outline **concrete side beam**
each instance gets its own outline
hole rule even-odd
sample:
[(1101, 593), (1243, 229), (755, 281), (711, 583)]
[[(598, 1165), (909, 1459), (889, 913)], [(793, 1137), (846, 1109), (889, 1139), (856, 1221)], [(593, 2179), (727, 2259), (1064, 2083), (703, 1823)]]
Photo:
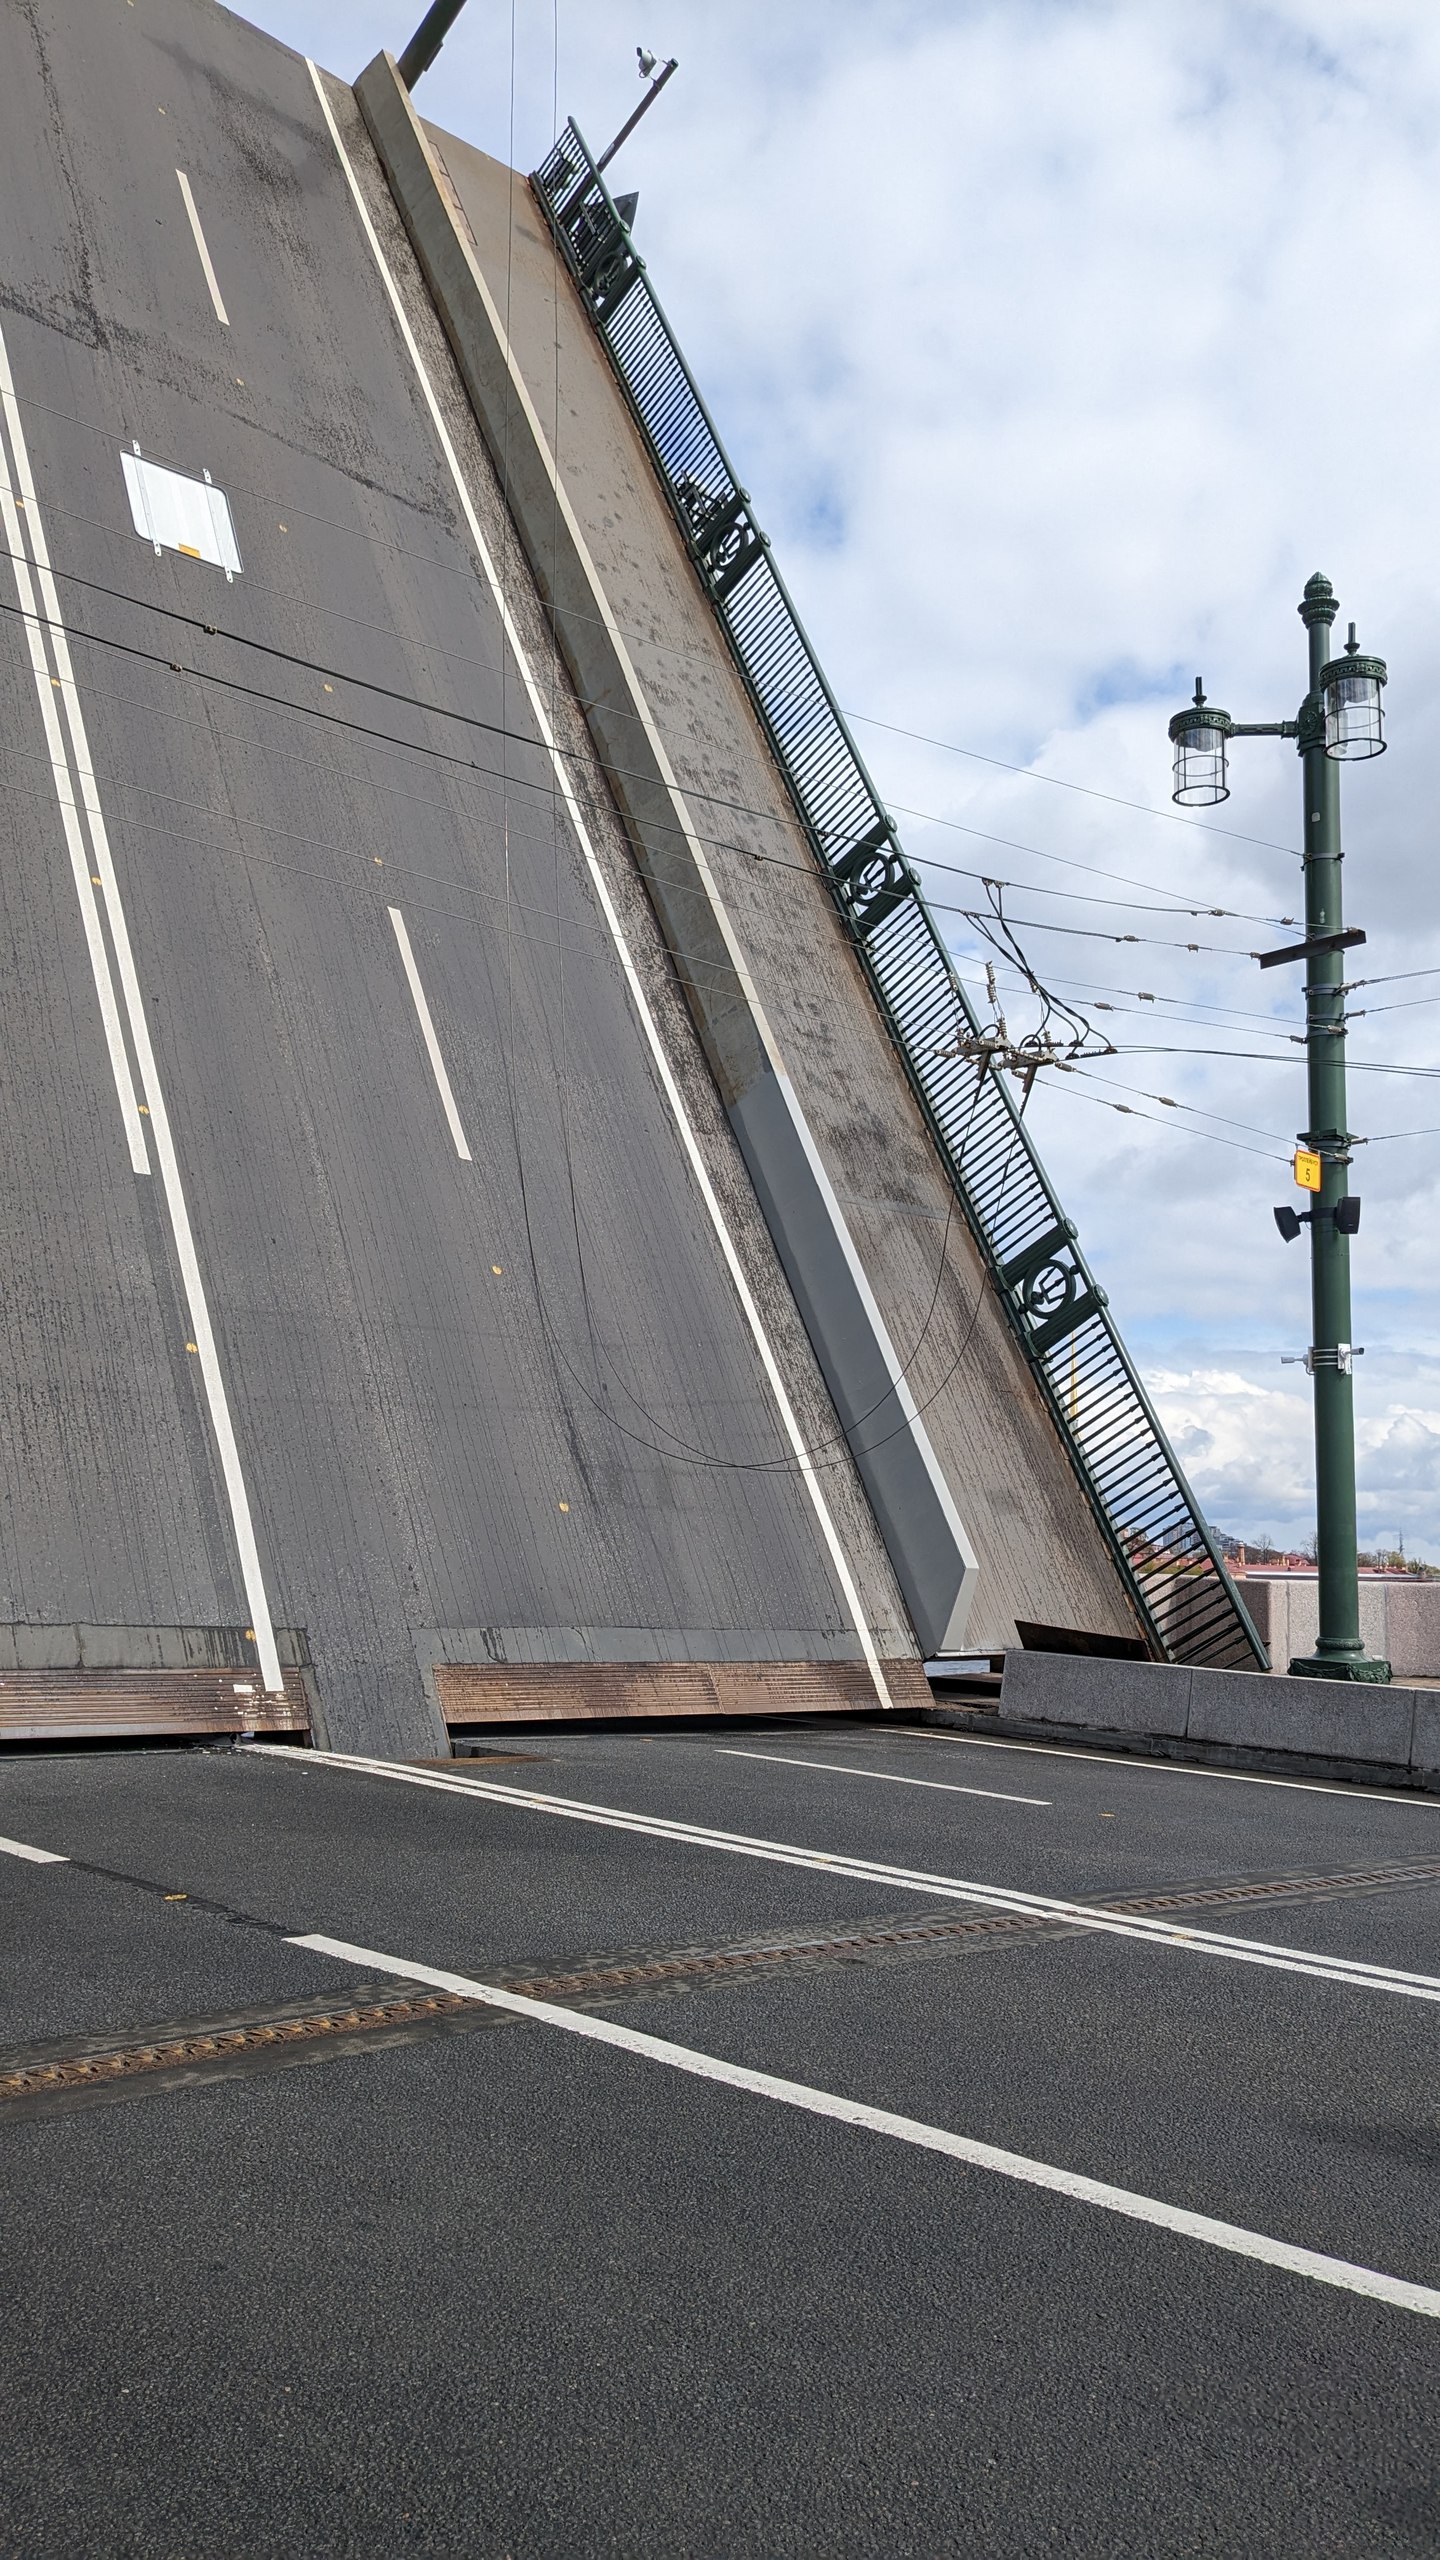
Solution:
[(924, 1655), (962, 1651), (977, 1561), (762, 1005), (656, 721), (515, 356), (458, 198), (388, 54), (381, 54), (362, 76), (355, 93), (449, 340), (579, 697), (757, 1193), (890, 1555)]
[(1007, 1654), (1000, 1701), (1001, 1720), (1157, 1744), (1184, 1743), (1202, 1753), (1218, 1749), (1405, 1777), (1430, 1789), (1440, 1783), (1440, 1692), (1394, 1685), (1382, 1686), (1043, 1653)]

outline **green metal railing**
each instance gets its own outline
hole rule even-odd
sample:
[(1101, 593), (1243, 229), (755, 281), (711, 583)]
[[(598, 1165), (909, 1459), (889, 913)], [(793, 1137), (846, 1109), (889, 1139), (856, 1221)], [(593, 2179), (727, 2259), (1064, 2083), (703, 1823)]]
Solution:
[(880, 801), (614, 201), (572, 120), (531, 182), (619, 380), (784, 779), (802, 829), (848, 924), (864, 971), (975, 1240), (1153, 1650), (1162, 1658), (1242, 1668), (1266, 1667), (1266, 1654), (1131, 1361), (1005, 1083), (989, 1064), (955, 1054), (956, 1037), (980, 1028), (894, 827)]

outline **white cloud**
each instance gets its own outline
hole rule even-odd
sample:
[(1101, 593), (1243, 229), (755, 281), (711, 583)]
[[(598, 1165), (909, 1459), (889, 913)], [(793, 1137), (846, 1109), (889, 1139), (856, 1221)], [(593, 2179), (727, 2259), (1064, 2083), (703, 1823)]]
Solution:
[[(946, 5), (690, 0), (563, 0), (556, 66), (550, 12), (517, 13), (511, 30), (478, 5), (459, 21), (421, 107), (528, 168), (566, 110), (599, 142), (635, 103), (634, 43), (681, 56), (681, 71), (616, 168), (641, 194), (641, 246), (844, 703), (880, 723), (857, 731), (887, 804), (950, 822), (903, 818), (913, 852), (1030, 883), (1016, 913), (1226, 947), (1218, 954), (1026, 932), (1036, 961), (1130, 1011), (1097, 1016), (1131, 1054), (1105, 1067), (1156, 1120), (1112, 1116), (1123, 1090), (1054, 1083), (1031, 1106), (1042, 1149), (1214, 1517), (1238, 1531), (1304, 1534), (1311, 1508), (1306, 1385), (1277, 1361), (1309, 1338), (1305, 1247), (1280, 1244), (1269, 1207), (1291, 1195), (1284, 1158), (1304, 1117), (1302, 1056), (1283, 1037), (1298, 1017), (1293, 971), (1262, 977), (1246, 954), (1276, 937), (1261, 919), (1299, 912), (1297, 764), (1279, 741), (1237, 742), (1218, 833), (1170, 823), (1166, 719), (1197, 673), (1239, 719), (1291, 715), (1305, 683), (1299, 588), (1320, 565), (1391, 668), (1391, 755), (1345, 776), (1349, 916), (1369, 929), (1356, 977), (1440, 966), (1432, 792), (1440, 670), (1435, 598), (1440, 505), (1429, 424), (1440, 401), (1440, 302), (1435, 295), (1440, 15), (1406, 0), (1220, 0), (1203, 12), (1141, 0), (946, 0)], [(1440, 1228), (1433, 1138), (1361, 1150), (1364, 1223), (1355, 1254), (1363, 1518), (1440, 1547), (1436, 1378), (1424, 1345)], [(250, 0), (261, 22), (352, 76), (379, 43), (404, 40), (390, 0)], [(1356, 1059), (1433, 1066), (1440, 978), (1372, 989), (1357, 1005), (1427, 1001), (1356, 1022)], [(1357, 1072), (1351, 1123), (1369, 1136), (1440, 1125), (1440, 1085)], [(1151, 917), (1045, 899), (1041, 888), (1106, 889), (1043, 854), (1126, 873), (1162, 904), (1243, 910), (1243, 920)], [(1027, 767), (1024, 779), (902, 738), (911, 729)], [(1045, 785), (1040, 773), (1150, 804), (1151, 817)], [(936, 898), (969, 905), (977, 884), (934, 869)], [(1203, 1105), (1205, 1122), (1143, 1095)]]
[[(1243, 1524), (1242, 1535), (1291, 1545), (1307, 1539), (1313, 1527), (1311, 1409), (1303, 1373), (1292, 1386), (1262, 1383), (1241, 1369), (1154, 1369), (1149, 1382), (1160, 1415), (1208, 1517), (1223, 1525)], [(1440, 1404), (1427, 1408), (1375, 1398), (1362, 1405), (1357, 1430), (1357, 1485), (1361, 1544), (1392, 1547), (1402, 1534), (1410, 1552), (1440, 1548)]]

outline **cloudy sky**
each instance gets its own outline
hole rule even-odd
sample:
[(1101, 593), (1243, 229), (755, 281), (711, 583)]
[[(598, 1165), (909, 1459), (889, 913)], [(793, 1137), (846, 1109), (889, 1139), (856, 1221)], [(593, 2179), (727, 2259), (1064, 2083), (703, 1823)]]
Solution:
[[(1365, 1221), (1354, 1253), (1362, 1538), (1440, 1556), (1440, 1348), (1433, 1321), (1440, 1228), (1440, 915), (1432, 811), (1440, 641), (1434, 599), (1440, 514), (1432, 419), (1440, 398), (1440, 14), (1428, 0), (1209, 0), (914, 0), (472, 0), (418, 98), (433, 119), (528, 170), (567, 113), (599, 147), (638, 99), (637, 42), (682, 66), (613, 176), (641, 193), (638, 241), (881, 789), (939, 901), (973, 906), (981, 871), (1007, 879), (1032, 960), (1065, 994), (1117, 1008), (1094, 1016), (1121, 1050), (1089, 1079), (1050, 1077), (1030, 1104), (1039, 1143), (1213, 1521), (1239, 1534), (1301, 1540), (1313, 1524), (1308, 1380), (1280, 1360), (1309, 1341), (1307, 1247), (1278, 1240), (1270, 1205), (1293, 1197), (1287, 1158), (1305, 1114), (1296, 971), (1260, 974), (1250, 953), (1300, 910), (1298, 759), (1278, 740), (1236, 744), (1230, 801), (1197, 826), (1172, 811), (1166, 723), (1197, 675), (1238, 720), (1293, 716), (1306, 676), (1299, 590), (1318, 565), (1390, 669), (1390, 754), (1345, 774), (1347, 920), (1364, 924), (1350, 1100)], [(408, 37), (421, 0), (251, 0), (246, 14), (347, 77)], [(981, 975), (973, 928), (944, 914), (965, 974)], [(1010, 1027), (1027, 1012), (1007, 979)]]

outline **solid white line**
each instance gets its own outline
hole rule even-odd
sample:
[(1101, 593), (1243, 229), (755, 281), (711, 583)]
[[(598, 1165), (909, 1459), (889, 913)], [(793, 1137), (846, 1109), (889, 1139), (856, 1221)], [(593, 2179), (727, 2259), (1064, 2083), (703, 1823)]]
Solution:
[(469, 1977), (313, 1933), (290, 1938), (290, 1944), (374, 1972), (426, 1984), (699, 2078), (868, 2132), (880, 2134), (1019, 2182), (1086, 2203), (1230, 2253), (1423, 2316), (1440, 2317), (1440, 2290), (1399, 2279), (892, 2112), (687, 2048), (600, 2018), (503, 1990)]
[(28, 1844), (6, 1838), (0, 1837), (0, 1853), (25, 1861), (40, 1864), (70, 1863), (69, 1857), (61, 1854), (50, 1852)]
[(314, 62), (306, 59), (324, 118), (442, 450), (501, 625), (523, 683), (539, 736), (550, 758), (558, 795), (563, 801), (682, 1144), (762, 1364), (854, 1626), (881, 1706), (890, 1709), (892, 1702), (879, 1657), (840, 1537), (806, 1444), (765, 1325), (708, 1170), (585, 822), (567, 759), (560, 754), (544, 700), (507, 601), (436, 395)]
[(222, 325), (230, 325), (209, 250), (205, 238), (187, 174), (177, 168), (176, 172), (194, 239), (216, 314)]
[(476, 1779), (425, 1772), (365, 1757), (257, 1743), (241, 1746), (300, 1771), (338, 1768), (678, 1844), (808, 1869), (829, 1876), (953, 1899), (1021, 1916), (1060, 1922), (1078, 1929), (1369, 1990), (1377, 1990), (1440, 2004), (1440, 1978), (1238, 1937), (1230, 1934), (1004, 1887), (737, 1834)]
[(89, 746), (3, 332), (0, 328), (0, 399), (16, 463), (31, 553), (34, 560), (93, 856), (92, 870), (100, 877), (133, 1047), (148, 1108), (186, 1300), (230, 1510), (247, 1609), (254, 1628), (261, 1674), (267, 1694), (282, 1692), (283, 1682), (245, 1481), (200, 1270), (174, 1142), (150, 1036), (147, 1009), (140, 986), (91, 759)]
[(775, 1764), (856, 1776), (888, 1783), (895, 1783), (1045, 1809), (1050, 1808), (1051, 1800), (1003, 1793), (999, 1791), (928, 1780), (826, 1761), (821, 1762), (784, 1755), (755, 1752), (732, 1746), (715, 1746), (717, 1756), (735, 1756)]
[(414, 958), (406, 925), (401, 910), (392, 906), (388, 910), (442, 1104), (458, 1156), (465, 1162), (472, 1161), (471, 1152), (461, 1123), (425, 993)]
[(891, 1722), (886, 1730), (944, 1744), (1015, 1752), (1085, 1761), (1128, 1773), (1156, 1773), (1343, 1796), (1351, 1802), (1389, 1804), (1440, 1811), (1440, 1797), (1418, 1793), (1382, 1793), (1359, 1784), (1290, 1780), (1275, 1775), (1222, 1769), (1116, 1752), (1104, 1752), (958, 1733), (939, 1727), (908, 1727)]
[(99, 1008), (133, 1171), (147, 1177), (151, 1170), (130, 1062), (125, 1046), (108, 954), (55, 703), (55, 695), (24, 544), (4, 436), (0, 433), (0, 521), (4, 527), (34, 675), (52, 775), (76, 889)]

